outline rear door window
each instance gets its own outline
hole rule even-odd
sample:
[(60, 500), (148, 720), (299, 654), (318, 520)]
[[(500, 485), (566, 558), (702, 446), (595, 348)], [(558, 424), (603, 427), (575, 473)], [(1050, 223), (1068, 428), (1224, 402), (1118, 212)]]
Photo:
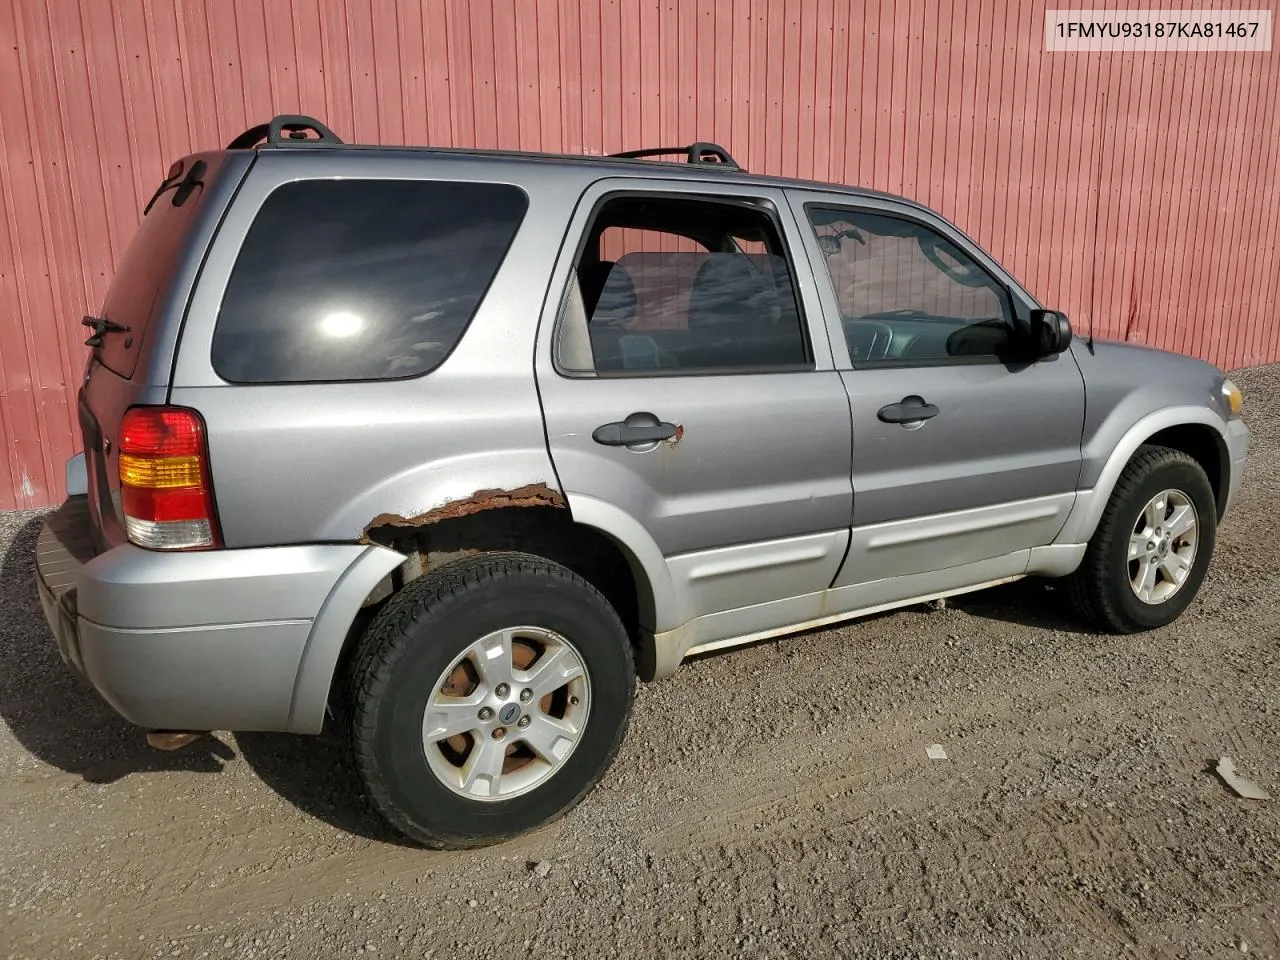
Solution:
[(420, 376), (441, 364), (460, 339), (499, 268), (528, 206), (522, 190), (505, 184), (349, 179), (301, 181), (284, 185), (269, 195), (251, 226), (231, 274), (213, 337), (212, 360), (215, 371), (225, 380), (241, 383), (382, 380)]
[(689, 197), (639, 195), (610, 198), (600, 207), (575, 267), (580, 293), (580, 317), (566, 309), (559, 338), (559, 368), (567, 373), (628, 376), (679, 373), (788, 371), (812, 365), (797, 294), (780, 231), (769, 212), (753, 204)]

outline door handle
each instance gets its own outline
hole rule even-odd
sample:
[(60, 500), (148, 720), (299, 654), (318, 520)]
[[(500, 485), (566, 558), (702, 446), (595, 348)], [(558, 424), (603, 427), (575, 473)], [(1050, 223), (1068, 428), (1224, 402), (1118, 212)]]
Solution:
[(677, 435), (678, 427), (674, 424), (662, 421), (652, 414), (639, 412), (628, 416), (625, 420), (603, 424), (594, 430), (592, 437), (595, 442), (608, 446), (626, 446), (664, 441)]
[(910, 395), (903, 398), (899, 403), (891, 404), (881, 408), (878, 412), (878, 417), (882, 422), (905, 424), (918, 423), (939, 415), (938, 407), (928, 403), (921, 397), (917, 395)]

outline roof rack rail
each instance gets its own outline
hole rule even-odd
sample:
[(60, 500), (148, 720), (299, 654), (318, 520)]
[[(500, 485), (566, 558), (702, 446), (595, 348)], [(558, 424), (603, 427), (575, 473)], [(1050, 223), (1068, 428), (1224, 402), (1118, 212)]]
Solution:
[(623, 159), (641, 159), (653, 157), (676, 155), (684, 155), (687, 163), (694, 164), (724, 166), (735, 171), (743, 169), (722, 146), (710, 142), (696, 142), (687, 146), (679, 147), (665, 147), (633, 150), (610, 154), (611, 157)]
[[(278, 115), (266, 124), (260, 124), (250, 128), (235, 138), (227, 145), (227, 149), (249, 149), (257, 146), (265, 141), (267, 146), (306, 146), (342, 144), (342, 140), (320, 121), (301, 115)], [(316, 135), (309, 137), (308, 131)]]

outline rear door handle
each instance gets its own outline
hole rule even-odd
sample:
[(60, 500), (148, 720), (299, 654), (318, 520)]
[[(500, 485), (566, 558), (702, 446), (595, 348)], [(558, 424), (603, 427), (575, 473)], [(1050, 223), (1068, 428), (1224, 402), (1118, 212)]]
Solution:
[(917, 423), (939, 415), (938, 407), (928, 403), (918, 395), (910, 395), (903, 398), (899, 403), (891, 404), (881, 408), (878, 412), (878, 417), (882, 422), (905, 424)]
[(674, 424), (662, 421), (651, 413), (637, 412), (628, 416), (625, 420), (603, 424), (594, 430), (592, 437), (595, 442), (608, 446), (626, 446), (665, 441), (677, 435), (678, 427)]

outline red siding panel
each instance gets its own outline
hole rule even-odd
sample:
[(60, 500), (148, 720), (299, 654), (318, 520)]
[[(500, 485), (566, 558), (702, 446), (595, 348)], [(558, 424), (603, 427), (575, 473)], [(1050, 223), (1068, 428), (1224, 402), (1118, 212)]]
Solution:
[(993, 252), (1041, 298), (1070, 312), (1080, 329), (1192, 353), (1226, 366), (1280, 361), (1280, 331), (1271, 307), (1280, 295), (1280, 65), (1275, 54), (1047, 54), (1042, 50), (1045, 0), (787, 0), (224, 0), (5, 0), (0, 9), (0, 509), (54, 503), (62, 494), (62, 463), (78, 446), (73, 397), (84, 358), (77, 319), (98, 307), (152, 185), (176, 156), (219, 144), (276, 112), (310, 112), (347, 139), (605, 153), (625, 148), (717, 139), (750, 169), (903, 191), (939, 209)]

